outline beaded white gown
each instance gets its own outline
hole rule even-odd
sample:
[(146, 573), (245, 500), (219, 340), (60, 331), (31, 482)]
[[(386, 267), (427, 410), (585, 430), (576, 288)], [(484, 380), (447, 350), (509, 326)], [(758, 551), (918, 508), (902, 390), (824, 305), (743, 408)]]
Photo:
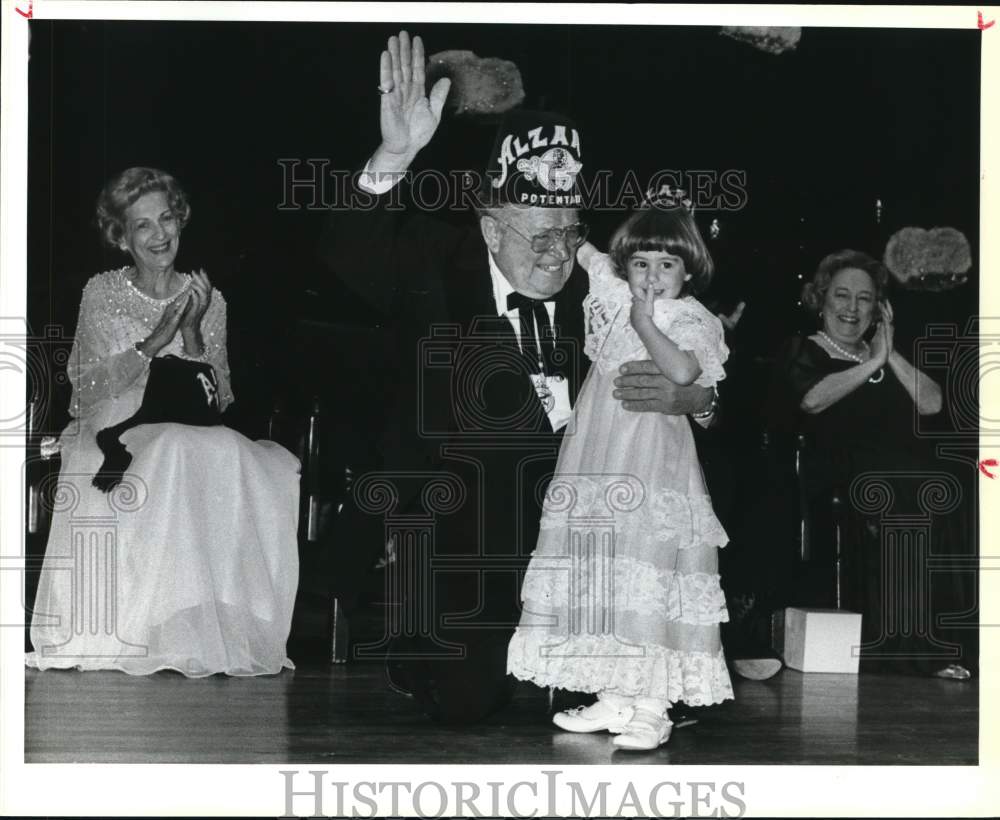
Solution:
[[(299, 459), (272, 441), (253, 442), (225, 426), (200, 427), (169, 423), (138, 425), (120, 437), (133, 459), (120, 486), (106, 494), (90, 484), (104, 457), (94, 439), (98, 431), (132, 416), (141, 405), (149, 368), (132, 346), (152, 331), (169, 299), (153, 299), (135, 288), (122, 269), (96, 275), (85, 286), (68, 372), (73, 389), (70, 424), (60, 437), (62, 462), (51, 527), (32, 620), (29, 665), (39, 668), (117, 669), (137, 676), (171, 668), (188, 676), (274, 674), (292, 665), (285, 652), (298, 580), (297, 540)], [(222, 295), (214, 289), (202, 326), (207, 361), (215, 368), (221, 408), (233, 402), (226, 349), (226, 307)], [(185, 356), (180, 333), (159, 355)]]
[[(580, 259), (590, 276), (590, 293), (584, 302), (587, 325), (585, 351), (594, 363), (580, 392), (544, 503), (539, 538), (522, 586), (523, 613), (508, 650), (508, 672), (520, 679), (579, 692), (608, 692), (704, 706), (734, 697), (721, 645), (719, 623), (729, 619), (718, 573), (718, 549), (729, 541), (711, 506), (687, 417), (627, 411), (611, 396), (620, 364), (650, 358), (629, 319), (632, 298), (627, 282), (615, 276), (609, 256), (595, 252)], [(720, 321), (692, 297), (656, 301), (653, 320), (658, 329), (685, 350), (693, 351), (701, 366), (700, 385), (711, 386), (724, 377), (723, 363), (728, 355)]]

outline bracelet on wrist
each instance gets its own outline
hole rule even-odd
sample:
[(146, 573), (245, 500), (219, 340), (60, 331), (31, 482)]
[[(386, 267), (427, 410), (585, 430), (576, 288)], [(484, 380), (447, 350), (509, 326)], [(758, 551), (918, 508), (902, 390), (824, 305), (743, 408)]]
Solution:
[(711, 401), (709, 407), (702, 411), (691, 414), (692, 418), (698, 420), (702, 420), (710, 418), (714, 415), (718, 405), (718, 391), (714, 387)]
[(141, 349), (140, 346), (143, 342), (137, 342), (132, 346), (137, 355), (147, 363), (151, 362), (152, 357), (150, 356)]

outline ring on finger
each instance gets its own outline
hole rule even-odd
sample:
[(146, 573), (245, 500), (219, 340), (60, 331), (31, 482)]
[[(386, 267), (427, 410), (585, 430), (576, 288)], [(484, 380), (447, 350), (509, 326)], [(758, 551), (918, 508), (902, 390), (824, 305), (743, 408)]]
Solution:
[(392, 84), (387, 88), (381, 85), (380, 84), (377, 88), (380, 94), (381, 95), (385, 95), (391, 93), (393, 89)]

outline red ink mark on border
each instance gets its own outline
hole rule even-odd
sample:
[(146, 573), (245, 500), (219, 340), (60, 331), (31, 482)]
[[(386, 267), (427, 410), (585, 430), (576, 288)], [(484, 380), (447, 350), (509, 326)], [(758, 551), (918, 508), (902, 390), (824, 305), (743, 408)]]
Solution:
[(987, 469), (987, 467), (997, 467), (998, 463), (997, 459), (988, 459), (980, 462), (979, 465), (979, 470), (991, 479), (998, 477)]
[(15, 11), (23, 17), (27, 19), (33, 19), (33, 0), (29, 0), (28, 9), (26, 13), (19, 8), (15, 7)]
[(988, 23), (984, 23), (983, 15), (981, 11), (976, 12), (978, 16), (977, 23), (979, 30), (984, 30), (990, 28), (995, 24), (995, 20), (992, 20)]

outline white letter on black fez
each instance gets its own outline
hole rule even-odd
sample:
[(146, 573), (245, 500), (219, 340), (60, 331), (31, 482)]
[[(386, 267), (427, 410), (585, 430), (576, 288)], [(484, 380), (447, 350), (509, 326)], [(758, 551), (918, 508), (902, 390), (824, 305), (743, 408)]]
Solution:
[(496, 188), (500, 188), (506, 180), (508, 165), (514, 162), (515, 158), (511, 150), (512, 135), (508, 135), (503, 141), (500, 154), (497, 161), (501, 168), (501, 174), (499, 179), (493, 181), (492, 185)]

